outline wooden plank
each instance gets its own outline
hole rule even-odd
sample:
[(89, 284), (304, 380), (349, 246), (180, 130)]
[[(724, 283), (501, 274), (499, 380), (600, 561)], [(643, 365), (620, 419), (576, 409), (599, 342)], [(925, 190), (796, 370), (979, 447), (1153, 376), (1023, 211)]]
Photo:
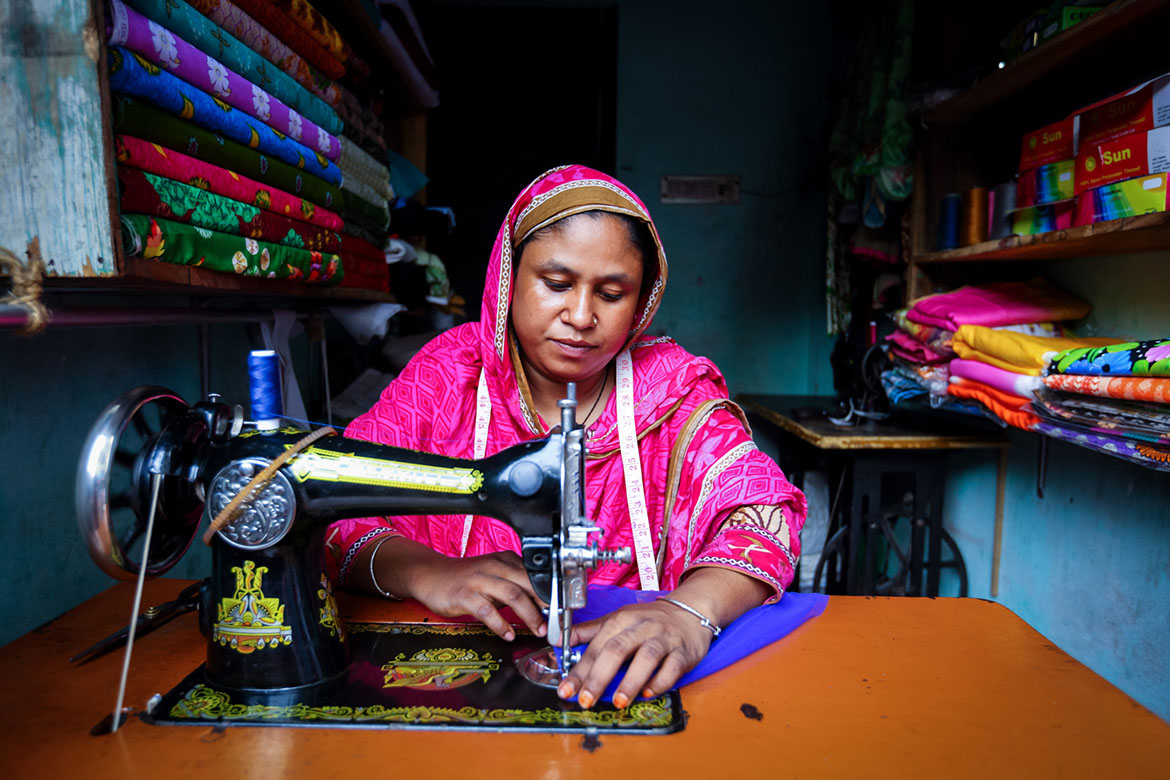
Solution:
[(820, 449), (845, 450), (937, 450), (1003, 448), (1009, 446), (1009, 440), (998, 434), (974, 433), (960, 426), (918, 425), (912, 427), (895, 422), (867, 420), (853, 427), (837, 426), (824, 417), (796, 418), (791, 411), (794, 405), (785, 396), (767, 396), (746, 395), (735, 398), (746, 411), (756, 414), (783, 430)]
[(97, 64), (101, 50), (95, 18), (89, 0), (43, 0), (33, 3), (17, 0), (0, 0), (0, 112), (0, 189), (5, 195), (3, 217), (0, 221), (0, 244), (22, 257), (29, 240), (38, 237), (48, 276), (77, 277), (111, 276), (116, 273), (103, 138), (101, 99)]
[[(135, 290), (198, 295), (239, 295), (285, 297), (318, 300), (392, 302), (396, 300), (392, 294), (360, 288), (309, 284), (300, 281), (261, 279), (218, 272), (207, 269), (134, 257), (126, 257), (124, 275), (83, 283), (86, 288), (107, 291)], [(50, 280), (47, 287), (57, 289), (78, 289), (82, 284), (80, 280)]]
[(1139, 30), (1170, 10), (1170, 0), (1115, 0), (1098, 13), (1052, 40), (1022, 55), (1005, 68), (994, 72), (968, 90), (928, 111), (924, 120), (930, 125), (959, 124), (971, 119), (980, 112), (1011, 96), (1023, 91), (1040, 79), (1077, 59), (1093, 56), (1092, 49), (1112, 37)]
[(1170, 212), (1158, 212), (1029, 236), (1014, 236), (950, 250), (932, 252), (915, 257), (915, 264), (947, 263), (992, 260), (1025, 260), (1052, 259), (1132, 252), (1163, 251), (1170, 249)]

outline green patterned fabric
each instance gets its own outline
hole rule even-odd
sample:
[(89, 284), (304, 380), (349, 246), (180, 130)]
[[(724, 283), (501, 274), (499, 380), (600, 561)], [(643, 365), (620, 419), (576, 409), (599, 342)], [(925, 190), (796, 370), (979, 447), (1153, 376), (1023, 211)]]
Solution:
[(334, 284), (343, 278), (342, 262), (338, 256), (225, 233), (140, 214), (124, 214), (121, 219), (124, 246), (128, 255), (206, 268), (226, 273), (275, 279), (296, 279), (308, 282)]
[(123, 95), (113, 95), (113, 129), (115, 134), (131, 135), (218, 166), (285, 192), (297, 195), (319, 206), (338, 211), (344, 200), (341, 189), (290, 165), (168, 113), (145, 102)]

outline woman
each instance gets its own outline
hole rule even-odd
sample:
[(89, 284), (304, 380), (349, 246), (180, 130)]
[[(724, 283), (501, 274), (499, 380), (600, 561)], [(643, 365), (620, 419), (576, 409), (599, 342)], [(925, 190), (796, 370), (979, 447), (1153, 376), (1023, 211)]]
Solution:
[[(587, 429), (586, 494), (588, 515), (602, 528), (605, 548), (631, 546), (637, 557), (631, 564), (606, 564), (591, 574), (591, 582), (670, 592), (669, 599), (634, 605), (573, 628), (572, 642), (590, 645), (557, 692), (589, 708), (627, 660), (631, 665), (613, 698), (617, 706), (666, 691), (705, 655), (715, 634), (703, 621), (722, 627), (753, 606), (778, 600), (792, 578), (806, 509), (803, 496), (753, 444), (741, 410), (729, 401), (724, 379), (711, 361), (691, 355), (667, 338), (642, 338), (660, 302), (667, 275), (666, 259), (645, 206), (631, 191), (607, 175), (578, 165), (548, 171), (526, 188), (513, 205), (497, 237), (489, 264), (481, 320), (446, 332), (427, 345), (385, 391), (377, 405), (350, 425), (346, 436), (466, 458), (480, 458), (521, 441), (545, 437), (560, 419), (557, 404), (570, 380), (577, 383), (580, 421)], [(498, 610), (507, 606), (538, 636), (548, 632), (520, 559), (518, 537), (506, 525), (491, 518), (443, 516), (339, 521), (330, 530), (328, 540), (343, 585), (416, 599), (440, 615), (473, 615), (509, 642), (515, 632)]]

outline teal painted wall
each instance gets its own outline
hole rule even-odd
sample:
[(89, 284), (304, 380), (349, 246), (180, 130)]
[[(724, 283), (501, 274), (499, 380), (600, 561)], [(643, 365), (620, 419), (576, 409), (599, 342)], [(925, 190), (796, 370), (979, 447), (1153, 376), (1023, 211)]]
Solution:
[[(685, 0), (620, 0), (619, 21), (617, 176), (642, 196), (656, 220), (671, 267), (667, 293), (650, 332), (667, 333), (692, 352), (710, 357), (724, 371), (733, 392), (833, 393), (827, 358), (831, 345), (824, 328), (824, 197), (821, 163), (826, 122), (831, 23), (827, 4), (759, 1), (712, 4)], [(669, 175), (740, 174), (744, 193), (739, 205), (665, 205), (659, 199), (659, 177)]]
[[(0, 330), (0, 449), (5, 455), (0, 474), (0, 569), (7, 573), (3, 598), (0, 602), (0, 645), (16, 638), (114, 583), (92, 561), (78, 531), (74, 502), (74, 482), (79, 455), (88, 430), (104, 408), (127, 389), (144, 384), (162, 385), (178, 393), (191, 404), (197, 400), (200, 388), (196, 326), (51, 329), (31, 338)], [(234, 403), (247, 404), (246, 353), (251, 347), (246, 325), (210, 327), (212, 346), (212, 388)], [(198, 541), (169, 576), (188, 577), (204, 576), (211, 561)], [(78, 637), (78, 651), (90, 638)]]

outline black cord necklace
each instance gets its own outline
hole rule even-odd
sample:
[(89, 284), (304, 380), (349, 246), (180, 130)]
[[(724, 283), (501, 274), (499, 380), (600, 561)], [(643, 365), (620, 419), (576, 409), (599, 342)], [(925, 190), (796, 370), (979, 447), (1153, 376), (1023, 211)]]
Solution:
[(608, 379), (610, 365), (607, 364), (599, 392), (594, 402), (586, 416), (582, 419), (581, 424), (585, 426), (595, 410), (601, 398), (604, 394), (604, 390)]

